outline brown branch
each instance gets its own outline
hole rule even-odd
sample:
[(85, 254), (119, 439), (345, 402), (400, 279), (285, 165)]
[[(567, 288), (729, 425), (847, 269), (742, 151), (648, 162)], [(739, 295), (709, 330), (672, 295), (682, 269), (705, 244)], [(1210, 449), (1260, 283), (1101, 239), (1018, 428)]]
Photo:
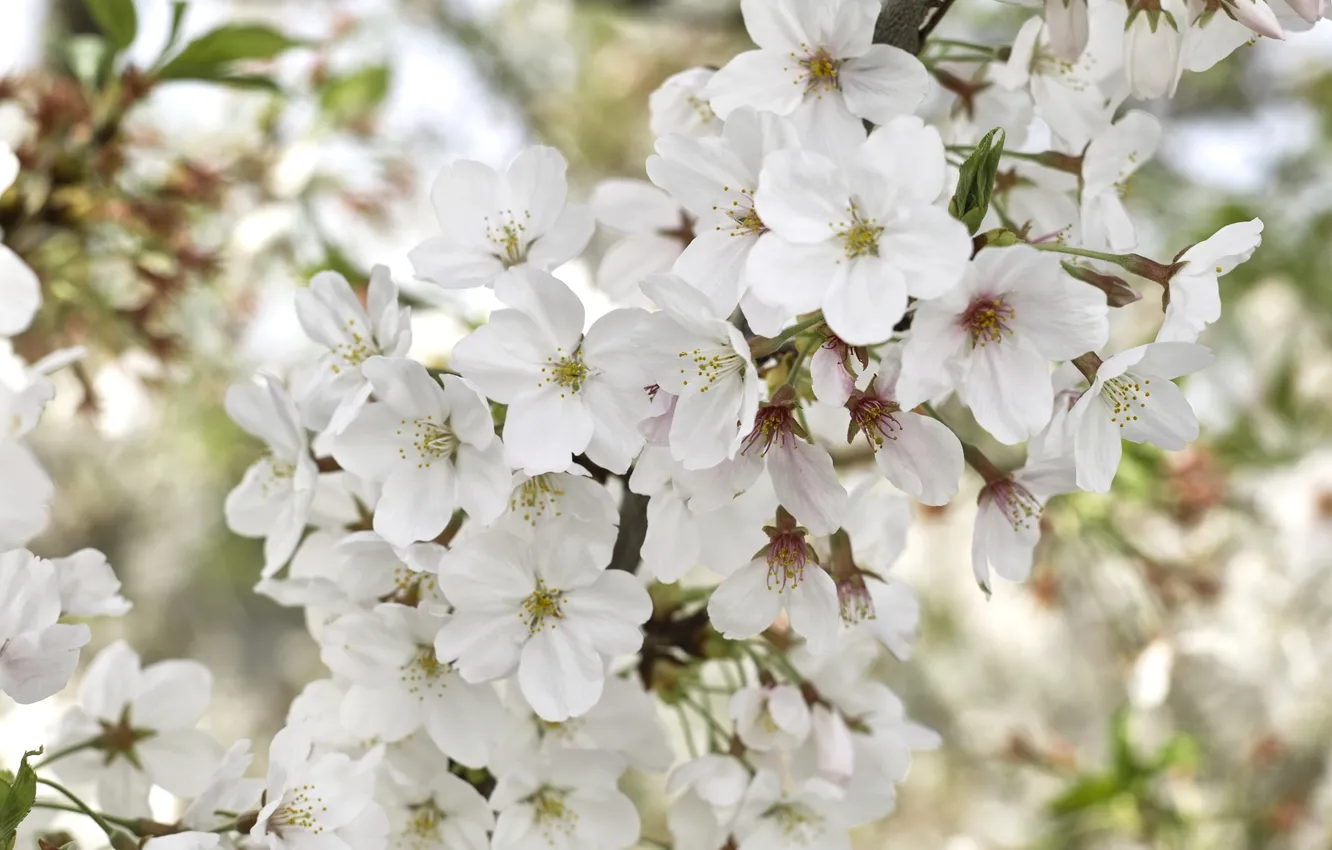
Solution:
[(640, 551), (646, 537), (647, 527), (647, 512), (649, 497), (632, 492), (626, 488), (619, 512), (619, 528), (613, 551), (612, 558), (608, 568), (635, 572), (640, 562)]
[(887, 0), (876, 23), (874, 37), (874, 43), (894, 46), (913, 54), (919, 54), (925, 39), (952, 5), (953, 0)]

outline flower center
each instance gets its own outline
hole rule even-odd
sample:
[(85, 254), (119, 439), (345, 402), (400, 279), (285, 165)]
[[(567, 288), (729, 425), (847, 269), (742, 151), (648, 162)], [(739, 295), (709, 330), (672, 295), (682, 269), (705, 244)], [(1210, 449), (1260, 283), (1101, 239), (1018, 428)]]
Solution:
[(768, 571), (767, 585), (769, 590), (775, 590), (779, 593), (784, 592), (789, 585), (792, 589), (797, 588), (804, 578), (804, 573), (808, 555), (805, 537), (801, 531), (790, 531), (776, 534), (771, 537), (767, 555)]
[(269, 820), (269, 828), (280, 835), (285, 830), (289, 828), (307, 831), (316, 835), (322, 833), (324, 828), (319, 820), (318, 813), (326, 812), (322, 797), (317, 794), (313, 785), (305, 784), (289, 791), (284, 796), (282, 805), (275, 811)]
[[(821, 93), (825, 90), (836, 90), (840, 88), (839, 76), (840, 68), (845, 60), (834, 58), (825, 48), (809, 49), (808, 45), (801, 45), (806, 55), (798, 60), (800, 66), (804, 71), (805, 93)], [(792, 53), (793, 58), (797, 55)]]
[(781, 448), (791, 448), (794, 444), (798, 433), (803, 434), (803, 430), (796, 419), (792, 408), (786, 405), (776, 404), (766, 404), (757, 412), (753, 429), (746, 438), (741, 451), (746, 454), (756, 444), (761, 444), (760, 456), (764, 456), (775, 442)]
[[(558, 359), (553, 355), (547, 357), (547, 365), (541, 368), (543, 379), (539, 386), (554, 383), (562, 388), (568, 388), (574, 393), (578, 393), (589, 374), (589, 369), (582, 360), (580, 351), (575, 351), (572, 355), (564, 356), (562, 348), (557, 348)], [(565, 393), (561, 393), (561, 398), (565, 397)]]
[(406, 688), (408, 693), (416, 695), (419, 700), (424, 700), (426, 693), (433, 690), (446, 688), (448, 684), (447, 678), (452, 669), (451, 665), (439, 661), (433, 647), (421, 645), (414, 656), (400, 668), (400, 681)]
[(508, 268), (525, 261), (527, 245), (527, 221), (531, 219), (531, 212), (524, 210), (518, 217), (510, 209), (493, 217), (488, 215), (483, 218), (486, 229), (486, 238), (493, 244), (496, 255)]
[(382, 353), (372, 340), (369, 340), (356, 330), (356, 319), (350, 318), (346, 323), (349, 334), (348, 340), (341, 343), (333, 349), (332, 353), (342, 360), (342, 363), (335, 362), (331, 364), (332, 371), (336, 374), (340, 374), (344, 367), (355, 369), (371, 357)]
[(510, 502), (510, 511), (516, 513), (521, 512), (523, 521), (535, 527), (537, 520), (549, 513), (552, 517), (562, 516), (562, 511), (558, 510), (557, 501), (565, 492), (554, 486), (550, 475), (542, 474), (528, 479), (516, 488)]
[(413, 815), (406, 825), (404, 831), (412, 846), (423, 848), (437, 846), (444, 840), (440, 832), (440, 826), (446, 820), (446, 816), (431, 799), (412, 808)]
[(902, 410), (897, 402), (868, 395), (857, 393), (848, 400), (847, 405), (851, 413), (851, 421), (848, 437), (848, 441), (854, 434), (854, 430), (858, 428), (876, 450), (884, 445), (885, 439), (896, 441), (903, 426), (896, 416)]
[(876, 610), (868, 588), (858, 572), (849, 577), (836, 582), (841, 620), (848, 625), (854, 625), (867, 620), (876, 619)]
[[(685, 375), (694, 375), (698, 392), (705, 392), (717, 382), (737, 373), (743, 374), (746, 361), (729, 346), (718, 345), (711, 349), (696, 348), (691, 351), (680, 351), (678, 357), (682, 360), (680, 374)], [(685, 388), (691, 384), (687, 377), (681, 383)]]
[(835, 234), (842, 242), (846, 258), (850, 260), (866, 256), (879, 256), (879, 239), (885, 228), (875, 220), (863, 218), (853, 201), (849, 208), (849, 221)]
[(1150, 394), (1150, 379), (1141, 378), (1130, 373), (1105, 381), (1101, 391), (1101, 398), (1111, 413), (1111, 420), (1123, 428), (1129, 423), (1137, 421), (1139, 417), (1132, 412), (1134, 407), (1145, 410)]
[[(428, 420), (410, 420), (402, 419), (397, 434), (403, 434), (402, 428), (411, 425), (414, 429), (412, 447), (418, 455), (418, 468), (429, 468), (434, 460), (452, 460), (460, 443), (456, 435), (444, 425)], [(401, 459), (408, 460), (408, 449), (400, 446), (399, 453)]]
[[(730, 208), (722, 210), (715, 204), (711, 209), (723, 211), (734, 223), (730, 229), (728, 235), (733, 237), (740, 236), (755, 236), (763, 234), (768, 230), (754, 208), (753, 190), (745, 188), (738, 189), (740, 197), (731, 201)], [(734, 190), (729, 186), (724, 186), (722, 191), (728, 193)], [(716, 230), (721, 231), (727, 229), (718, 224)]]
[(549, 842), (553, 844), (557, 833), (566, 837), (572, 837), (580, 817), (566, 803), (567, 792), (561, 789), (544, 786), (525, 801), (533, 807), (533, 819)]
[(791, 803), (780, 803), (773, 806), (764, 813), (764, 817), (775, 820), (787, 840), (807, 845), (817, 837), (818, 828), (824, 819), (802, 805)]
[(1005, 478), (988, 485), (982, 493), (982, 499), (988, 497), (993, 499), (995, 504), (1002, 512), (1015, 531), (1032, 528), (1039, 523), (1044, 506), (1028, 489), (1009, 478)]
[[(560, 620), (564, 617), (561, 606), (564, 596), (561, 590), (546, 587), (543, 579), (537, 579), (536, 587), (532, 594), (524, 601), (519, 616), (527, 626), (531, 635), (535, 635), (545, 627), (548, 620)], [(555, 628), (555, 623), (551, 622), (548, 627)]]
[(534, 716), (537, 726), (538, 735), (543, 739), (549, 737), (567, 743), (572, 742), (576, 735), (583, 726), (583, 718), (572, 718), (562, 722), (546, 721)]
[(973, 300), (961, 318), (961, 325), (970, 335), (974, 345), (984, 346), (990, 343), (1001, 343), (1004, 335), (1014, 333), (1008, 324), (1015, 318), (1015, 309), (1006, 303), (1002, 297), (995, 298), (987, 296)]

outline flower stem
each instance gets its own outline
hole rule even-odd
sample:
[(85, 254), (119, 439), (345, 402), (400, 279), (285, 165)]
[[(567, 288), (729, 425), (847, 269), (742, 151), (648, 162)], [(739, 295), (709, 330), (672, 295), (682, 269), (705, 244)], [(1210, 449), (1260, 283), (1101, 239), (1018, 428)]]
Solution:
[(54, 762), (67, 756), (95, 747), (98, 743), (98, 739), (91, 739), (81, 743), (69, 746), (53, 752), (48, 756), (41, 760), (31, 765), (33, 770), (39, 770), (48, 766)]
[[(114, 845), (116, 841), (117, 832), (111, 825), (111, 821), (115, 821), (118, 825), (125, 826), (126, 822), (121, 819), (103, 815), (95, 811), (71, 791), (62, 785), (51, 780), (41, 777), (36, 777), (36, 783), (46, 786), (63, 795), (74, 804), (73, 810), (88, 816), (101, 828)], [(126, 828), (134, 829), (133, 825)]]
[(1073, 359), (1072, 362), (1089, 382), (1094, 382), (1102, 362), (1098, 355), (1093, 352), (1087, 352)]
[(107, 823), (122, 827), (141, 836), (160, 836), (177, 833), (181, 830), (172, 825), (149, 820), (123, 818), (100, 812), (93, 813), (86, 809), (77, 806), (43, 800), (39, 800), (33, 803), (35, 808), (73, 813), (99, 817)]
[(823, 313), (819, 310), (811, 317), (799, 322), (772, 338), (757, 337), (750, 341), (751, 353), (753, 357), (758, 358), (768, 356), (776, 352), (785, 342), (814, 327), (823, 322)]
[(1178, 263), (1167, 265), (1136, 254), (1113, 254), (1049, 242), (1029, 242), (1031, 247), (1041, 250), (1089, 258), (1112, 263), (1139, 277), (1167, 286), (1174, 275), (1184, 264)]

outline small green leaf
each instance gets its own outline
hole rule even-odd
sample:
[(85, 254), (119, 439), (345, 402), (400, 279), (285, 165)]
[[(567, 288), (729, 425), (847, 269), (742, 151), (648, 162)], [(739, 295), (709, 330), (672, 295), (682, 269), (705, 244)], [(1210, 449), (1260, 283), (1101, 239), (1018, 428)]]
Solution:
[(231, 64), (238, 61), (271, 59), (289, 49), (302, 44), (271, 28), (261, 25), (227, 25), (209, 32), (190, 43), (157, 73), (162, 80), (185, 79), (220, 80), (224, 77), (235, 77), (230, 72)]
[(109, 44), (105, 38), (95, 35), (80, 35), (71, 37), (63, 43), (64, 56), (65, 62), (73, 76), (87, 87), (96, 88), (102, 76), (103, 69), (109, 66), (109, 61), (112, 57)]
[(1051, 812), (1056, 815), (1068, 815), (1109, 802), (1127, 789), (1117, 777), (1108, 775), (1086, 777), (1080, 780), (1064, 793), (1055, 799), (1050, 805)]
[(949, 213), (964, 223), (972, 234), (976, 233), (987, 214), (1003, 149), (1005, 135), (1002, 129), (996, 128), (984, 136), (960, 167), (958, 185), (949, 205)]
[(84, 4), (102, 32), (118, 54), (133, 43), (138, 31), (138, 20), (133, 0), (84, 0)]
[(378, 65), (364, 68), (347, 75), (329, 79), (321, 86), (320, 103), (322, 112), (335, 122), (344, 123), (364, 117), (379, 105), (388, 94), (390, 83), (390, 71), (387, 65)]
[(25, 753), (19, 768), (0, 805), (0, 847), (13, 845), (17, 829), (30, 812), (36, 797), (36, 774), (27, 762), (30, 755), (39, 755), (40, 751)]
[(163, 48), (163, 57), (174, 48), (179, 38), (184, 18), (188, 5), (184, 0), (173, 0), (171, 22), (167, 40)]

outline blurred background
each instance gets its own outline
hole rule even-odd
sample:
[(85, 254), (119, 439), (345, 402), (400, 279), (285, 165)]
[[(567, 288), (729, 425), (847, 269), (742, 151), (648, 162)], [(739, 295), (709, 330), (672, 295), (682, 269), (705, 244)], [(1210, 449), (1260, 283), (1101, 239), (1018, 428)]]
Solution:
[[(747, 45), (736, 1), (713, 0), (194, 0), (179, 23), (179, 42), (228, 22), (262, 22), (300, 44), (223, 82), (184, 80), (149, 87), (125, 66), (153, 67), (174, 29), (169, 0), (138, 0), (139, 34), (114, 66), (96, 51), (96, 26), (79, 0), (4, 0), (0, 29), (0, 138), (19, 151), (24, 168), (18, 187), (0, 200), (0, 227), (45, 283), (46, 307), (14, 347), (29, 362), (69, 344), (88, 346), (88, 358), (59, 376), (60, 395), (32, 440), (59, 485), (54, 522), (35, 548), (54, 557), (92, 546), (108, 554), (137, 610), (94, 628), (95, 646), (126, 636), (148, 660), (187, 655), (208, 662), (218, 677), (208, 724), (221, 741), (253, 735), (261, 753), (295, 693), (323, 670), (299, 615), (255, 594), (261, 546), (226, 531), (221, 501), (261, 448), (227, 421), (220, 404), (226, 385), (260, 368), (282, 373), (307, 353), (290, 298), (315, 269), (335, 268), (359, 283), (374, 263), (388, 264), (414, 301), (415, 357), (437, 361), (488, 303), (476, 293), (454, 298), (411, 287), (406, 251), (436, 229), (427, 190), (439, 166), (460, 156), (502, 166), (527, 142), (555, 144), (570, 158), (573, 196), (582, 199), (606, 176), (639, 177), (651, 146), (646, 99), (665, 77), (690, 65), (719, 65)], [(1332, 422), (1332, 29), (1244, 48), (1209, 73), (1186, 76), (1174, 101), (1151, 105), (1167, 125), (1162, 151), (1130, 189), (1147, 255), (1164, 260), (1227, 223), (1259, 216), (1267, 223), (1261, 251), (1221, 282), (1226, 316), (1205, 336), (1219, 362), (1187, 385), (1205, 434), (1182, 454), (1130, 447), (1111, 498), (1078, 495), (1053, 502), (1033, 579), (1021, 587), (1001, 583), (988, 603), (975, 587), (968, 560), (976, 481), (949, 508), (921, 512), (899, 572), (920, 592), (926, 616), (914, 660), (882, 668), (915, 717), (943, 732), (944, 748), (917, 757), (893, 818), (858, 836), (859, 848), (1332, 848)], [(988, 43), (1008, 43), (1028, 11), (989, 0), (964, 0), (938, 32)], [(41, 742), (60, 702), (24, 709), (0, 705), (0, 757)], [(1144, 300), (1117, 312), (1116, 345), (1144, 342), (1160, 314), (1159, 291), (1143, 281)], [(610, 303), (593, 285), (600, 235), (590, 259), (559, 272), (595, 304)], [(1021, 456), (987, 444), (991, 457), (1016, 464)], [(947, 111), (951, 96), (938, 90), (929, 108)]]

